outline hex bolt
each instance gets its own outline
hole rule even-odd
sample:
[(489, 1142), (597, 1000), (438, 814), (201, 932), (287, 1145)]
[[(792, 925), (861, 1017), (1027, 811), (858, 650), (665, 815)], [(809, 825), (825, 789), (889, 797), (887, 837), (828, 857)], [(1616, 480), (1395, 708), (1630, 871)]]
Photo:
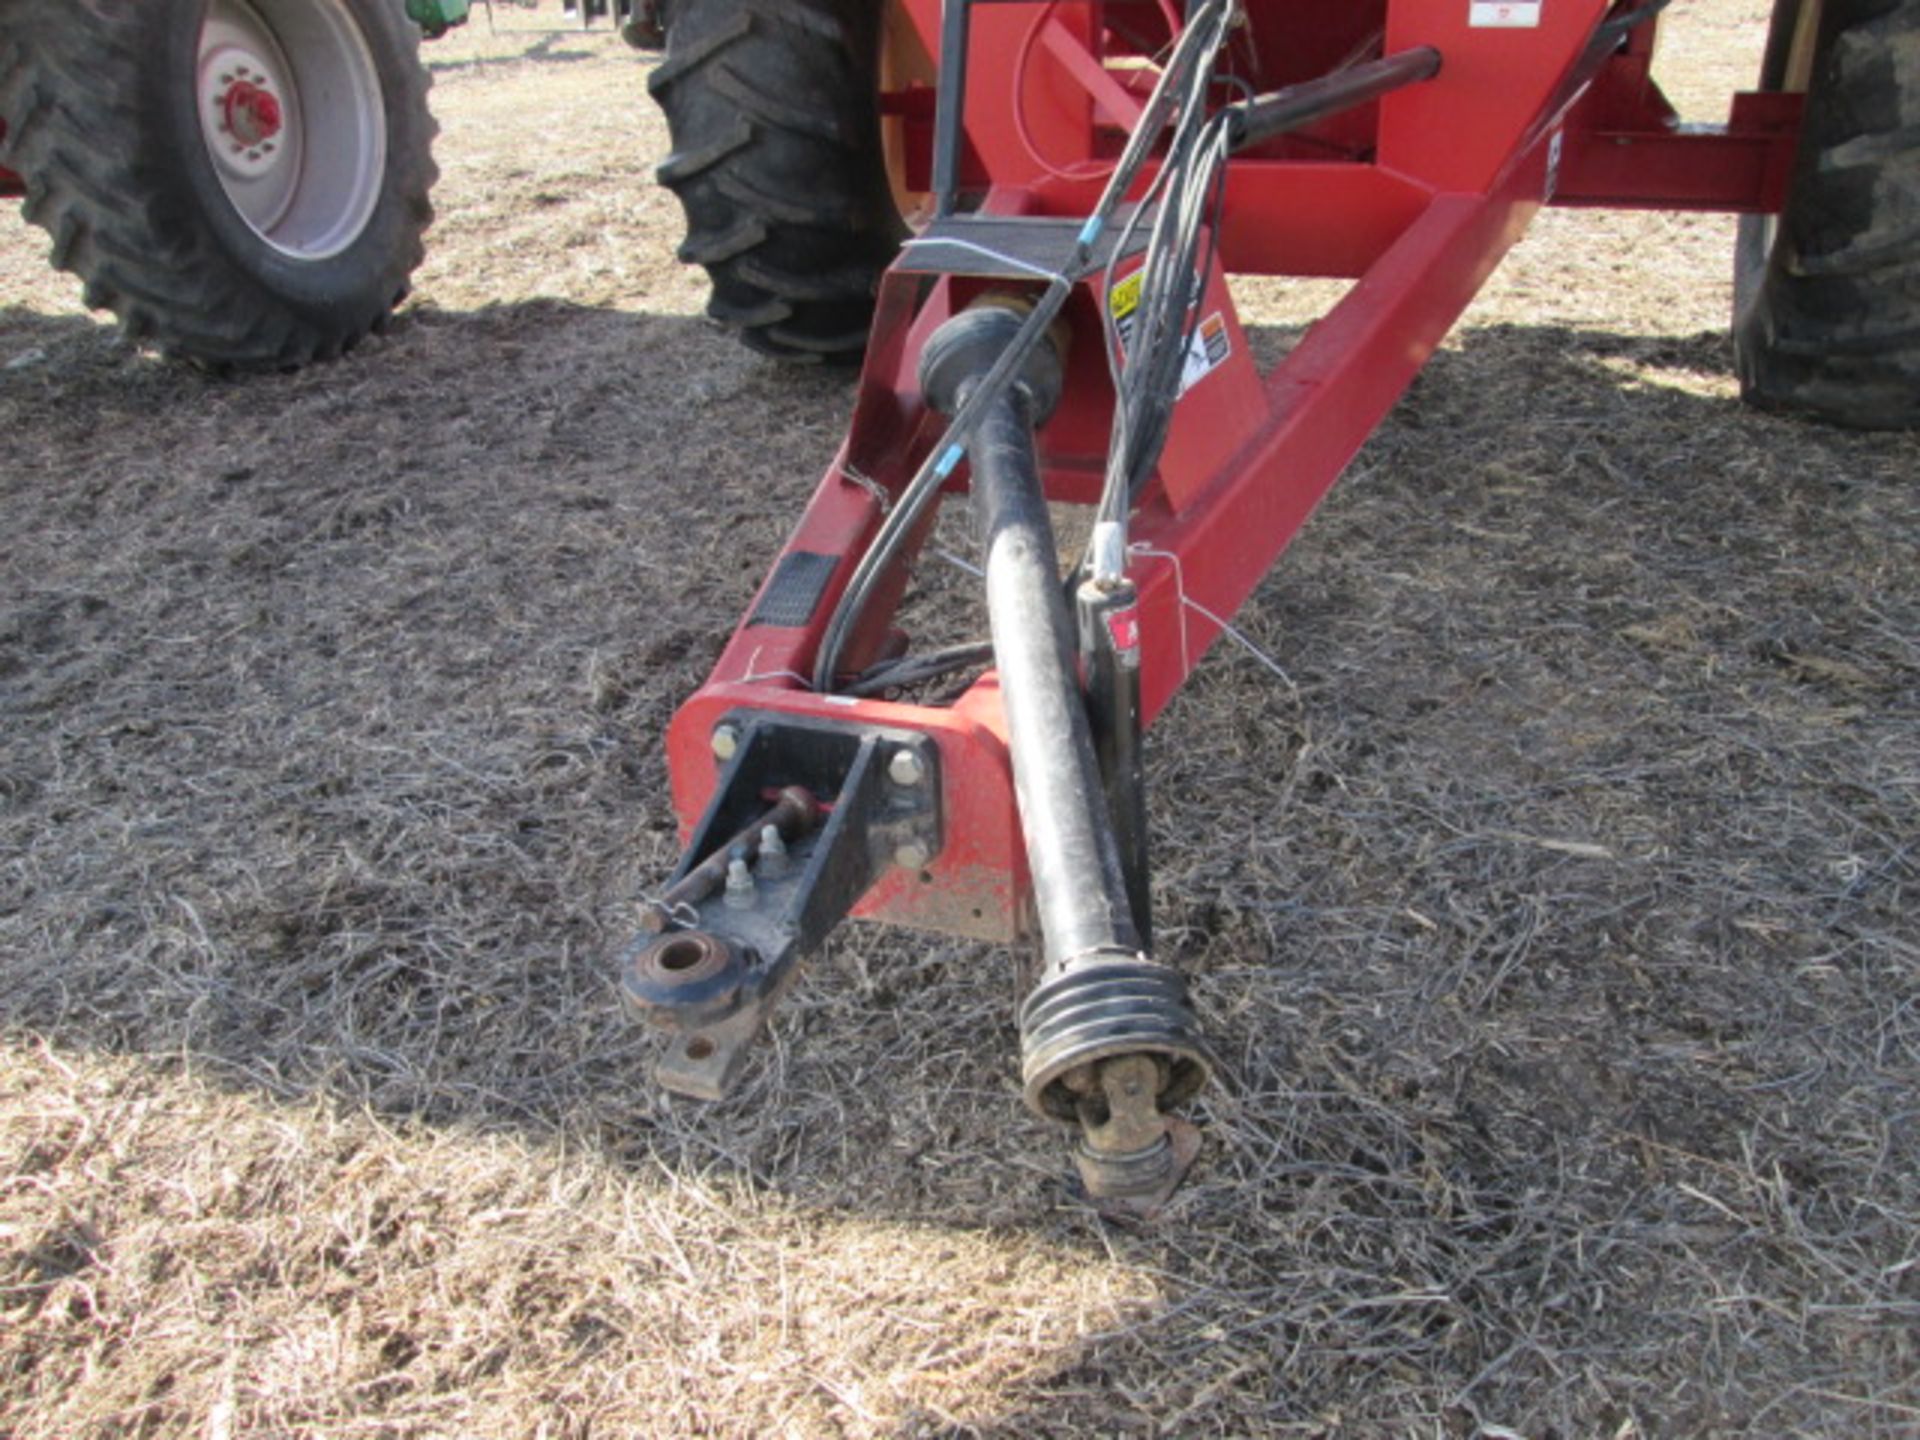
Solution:
[(761, 828), (758, 850), (758, 866), (761, 874), (768, 878), (777, 878), (786, 875), (790, 867), (788, 850), (777, 825), (769, 824)]
[(737, 851), (730, 857), (724, 891), (723, 902), (728, 908), (750, 908), (755, 902), (755, 881), (744, 853)]
[(739, 732), (736, 727), (730, 724), (722, 724), (713, 731), (711, 738), (711, 749), (716, 758), (723, 762), (731, 760), (738, 751), (740, 738)]
[(925, 868), (931, 857), (926, 845), (911, 841), (899, 845), (894, 852), (895, 863), (903, 868), (916, 871)]
[(903, 747), (894, 751), (888, 764), (888, 776), (896, 786), (910, 788), (920, 785), (926, 776), (926, 766), (918, 753), (911, 748)]

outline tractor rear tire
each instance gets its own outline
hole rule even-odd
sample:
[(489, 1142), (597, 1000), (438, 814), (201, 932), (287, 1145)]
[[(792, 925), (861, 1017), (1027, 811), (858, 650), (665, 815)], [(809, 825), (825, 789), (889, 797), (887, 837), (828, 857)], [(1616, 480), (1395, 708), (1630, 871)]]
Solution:
[(281, 370), (336, 356), (385, 323), (421, 259), (436, 171), (418, 36), (395, 0), (0, 0), (0, 159), (26, 182), (25, 216), (53, 236), (52, 263), (82, 279), (88, 305), (115, 312), (125, 338), (218, 368)]
[(890, 187), (880, 129), (878, 73), (883, 6), (873, 0), (671, 0), (665, 9), (668, 52), (650, 76), (649, 88), (666, 115), (673, 150), (656, 175), (681, 201), (688, 225), (680, 259), (707, 268), (713, 287), (707, 312), (756, 350), (801, 363), (857, 362), (865, 351), (879, 278), (895, 256), (905, 232)]
[[(1779, 217), (1743, 216), (1736, 251), (1735, 351), (1744, 398), (1759, 407), (1804, 413), (1857, 428), (1894, 429), (1920, 426), (1920, 0), (1825, 0), (1817, 32), (1809, 28), (1796, 40), (1785, 31), (1795, 19), (1795, 7), (1783, 4), (1777, 11), (1764, 86), (1796, 89), (1790, 71), (1810, 68), (1800, 149), (1786, 206)], [(1809, 46), (1812, 53), (1795, 57), (1789, 51)]]

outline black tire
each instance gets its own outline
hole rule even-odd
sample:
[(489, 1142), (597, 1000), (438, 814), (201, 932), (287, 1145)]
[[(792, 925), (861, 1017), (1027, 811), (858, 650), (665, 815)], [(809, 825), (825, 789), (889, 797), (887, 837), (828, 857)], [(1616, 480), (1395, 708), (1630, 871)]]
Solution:
[(1744, 398), (1763, 408), (1802, 412), (1843, 425), (1875, 429), (1920, 427), (1920, 0), (1826, 0), (1817, 29), (1807, 28), (1797, 45), (1815, 47), (1796, 64), (1792, 28), (1799, 7), (1784, 1), (1777, 7), (1763, 86), (1793, 89), (1791, 72), (1811, 61), (1801, 145), (1786, 206), (1779, 217), (1742, 217), (1736, 251), (1735, 349)]
[[(431, 216), (434, 124), (426, 103), (427, 77), (418, 59), (418, 37), (397, 0), (288, 0), (245, 13), (272, 32), (270, 13), (344, 37), (337, 52), (378, 94), (379, 115), (357, 113), (368, 145), (359, 166), (337, 160), (338, 125), (327, 124), (328, 145), (292, 144), (293, 124), (305, 125), (307, 111), (289, 83), (286, 157), (297, 155), (284, 233), (249, 220), (223, 184), (201, 122), (201, 37), (215, 0), (0, 0), (0, 159), (26, 181), (25, 216), (53, 236), (52, 263), (82, 279), (88, 305), (114, 312), (127, 339), (220, 368), (285, 369), (340, 354), (383, 323), (406, 293)], [(289, 69), (314, 63), (294, 34), (283, 54), (303, 57)], [(336, 192), (344, 209), (325, 219)]]
[(684, 206), (688, 231), (679, 258), (706, 267), (713, 285), (707, 312), (756, 350), (800, 362), (856, 362), (865, 350), (879, 277), (894, 257), (905, 234), (888, 179), (877, 104), (882, 5), (873, 0), (673, 0), (667, 11), (667, 55), (650, 76), (650, 89), (666, 115), (673, 149), (656, 173)]

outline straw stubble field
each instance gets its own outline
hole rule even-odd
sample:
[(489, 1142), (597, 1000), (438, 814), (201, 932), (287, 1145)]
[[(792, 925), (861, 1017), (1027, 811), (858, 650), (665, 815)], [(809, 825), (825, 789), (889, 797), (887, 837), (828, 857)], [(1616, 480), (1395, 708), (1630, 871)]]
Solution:
[[(637, 58), (609, 36), (550, 35), (551, 3), (431, 48), (445, 177), (430, 258), (402, 323), (341, 366), (228, 382), (116, 349), (23, 227), (0, 232), (0, 505), (0, 1433), (21, 1440), (101, 1436), (1206, 1435), (1583, 1437), (1920, 1433), (1920, 929), (1913, 918), (1920, 811), (1920, 446), (1745, 412), (1729, 371), (1726, 220), (1551, 214), (1513, 258), (1241, 619), (1286, 678), (1233, 647), (1212, 657), (1151, 739), (1156, 890), (1167, 956), (1186, 966), (1230, 1074), (1205, 1103), (1206, 1158), (1160, 1226), (1113, 1228), (1072, 1198), (1057, 1137), (1019, 1109), (1007, 955), (971, 944), (851, 927), (812, 965), (735, 1100), (705, 1109), (648, 1088), (649, 1041), (615, 1013), (607, 959), (676, 846), (658, 743), (833, 449), (851, 397), (844, 377), (776, 370), (705, 326), (700, 279), (673, 264), (678, 212), (648, 175), (665, 146)], [(1675, 5), (1666, 78), (1701, 119), (1753, 68), (1761, 0)], [(1284, 347), (1324, 292), (1246, 285), (1259, 344)]]

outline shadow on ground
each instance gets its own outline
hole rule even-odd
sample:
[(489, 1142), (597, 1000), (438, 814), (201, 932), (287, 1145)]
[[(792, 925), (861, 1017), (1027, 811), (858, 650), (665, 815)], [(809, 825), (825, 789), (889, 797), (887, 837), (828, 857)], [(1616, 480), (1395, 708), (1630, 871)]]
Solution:
[[(1093, 1254), (1106, 1245), (1158, 1278), (1159, 1308), (1072, 1350), (988, 1431), (1035, 1436), (1138, 1425), (1191, 1434), (1251, 1386), (1275, 1429), (1418, 1415), (1450, 1434), (1497, 1422), (1534, 1434), (1781, 1432), (1854, 1396), (1855, 1434), (1891, 1433), (1912, 1386), (1920, 998), (1913, 967), (1920, 598), (1911, 582), (1920, 453), (1911, 437), (1844, 435), (1745, 412), (1733, 398), (1726, 341), (1508, 326), (1466, 330), (1434, 363), (1240, 621), (1285, 678), (1230, 645), (1207, 664), (1152, 742), (1163, 948), (1189, 969), (1230, 1078), (1206, 1103), (1210, 1156), (1163, 1229), (1112, 1232), (1062, 1196), (1057, 1139), (1019, 1111), (1005, 958), (973, 944), (850, 928), (811, 969), (737, 1097), (709, 1110), (659, 1098), (643, 1079), (651, 1042), (617, 1015), (607, 960), (676, 850), (658, 738), (676, 702), (698, 684), (836, 443), (852, 396), (845, 377), (775, 371), (691, 319), (537, 304), (454, 314), (419, 309), (342, 367), (228, 381), (127, 354), (90, 321), (0, 312), (0, 393), (12, 454), (0, 491), (10, 533), (0, 602), (0, 1023), (17, 1037), (179, 1066), (280, 1102), (318, 1094), (400, 1124), (559, 1141), (625, 1167), (731, 1179), (813, 1210), (950, 1230), (1021, 1228)], [(1154, 1373), (1151, 1406), (1114, 1383)]]

